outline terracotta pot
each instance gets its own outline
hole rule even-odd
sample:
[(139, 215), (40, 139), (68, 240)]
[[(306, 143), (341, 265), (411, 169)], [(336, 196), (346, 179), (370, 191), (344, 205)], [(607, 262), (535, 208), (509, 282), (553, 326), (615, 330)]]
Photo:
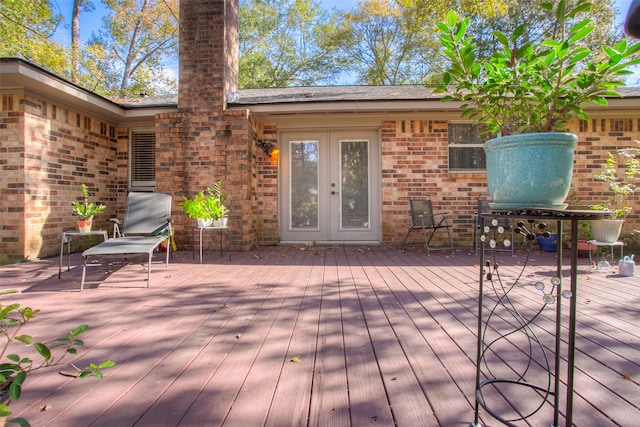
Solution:
[[(587, 252), (590, 250), (592, 254), (595, 253), (596, 246), (594, 245), (590, 246), (588, 243), (588, 240), (584, 239), (579, 239), (577, 245), (578, 252)], [(567, 244), (567, 246), (570, 250), (572, 247), (572, 241), (568, 239)]]
[(79, 232), (82, 233), (87, 233), (91, 232), (92, 222), (91, 218), (90, 220), (81, 220), (77, 222)]

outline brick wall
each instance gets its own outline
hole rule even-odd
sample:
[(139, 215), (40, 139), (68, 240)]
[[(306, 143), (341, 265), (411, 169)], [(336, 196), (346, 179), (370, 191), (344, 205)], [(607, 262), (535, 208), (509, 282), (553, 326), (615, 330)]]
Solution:
[[(257, 181), (257, 219), (258, 243), (261, 245), (270, 245), (277, 244), (279, 240), (278, 203), (278, 175), (279, 154), (268, 155), (258, 148), (256, 153)], [(277, 127), (273, 124), (259, 124), (257, 130), (258, 134), (257, 139), (259, 143), (271, 143), (278, 148), (278, 136)]]
[[(393, 244), (400, 242), (409, 225), (408, 210), (408, 198), (425, 194), (431, 195), (436, 210), (447, 211), (453, 223), (454, 245), (469, 246), (473, 240), (474, 214), (478, 197), (488, 198), (485, 174), (462, 173), (447, 173), (447, 121), (427, 120), (423, 121), (397, 121), (383, 122), (381, 128), (382, 158), (382, 212), (383, 242)], [(597, 203), (611, 195), (606, 184), (593, 178), (604, 162), (608, 151), (630, 146), (637, 146), (635, 140), (640, 138), (638, 130), (640, 119), (607, 119), (595, 118), (587, 126), (574, 122), (569, 131), (578, 135), (579, 139), (576, 151), (574, 172), (572, 182), (571, 196), (567, 202), (573, 207), (584, 208)], [(640, 229), (640, 195), (635, 195), (631, 200), (634, 211), (626, 220), (623, 233), (627, 242), (637, 246), (630, 234), (634, 230)], [(436, 233), (434, 244), (442, 244), (444, 234)]]
[(88, 115), (22, 90), (18, 89), (2, 93), (2, 109), (0, 113), (0, 128), (4, 137), (0, 140), (0, 211), (0, 263), (5, 263), (51, 256), (58, 253), (61, 231), (76, 229), (77, 218), (71, 215), (71, 201), (81, 197), (80, 184), (88, 184), (92, 199), (107, 204), (107, 209), (94, 220), (94, 229), (107, 228), (107, 218), (115, 213), (115, 197), (117, 161), (117, 145), (115, 135), (115, 124)]
[[(473, 241), (475, 214), (478, 198), (489, 199), (485, 173), (449, 173), (447, 167), (448, 157), (447, 120), (382, 121), (380, 128), (381, 141), (381, 181), (382, 243), (400, 245), (410, 223), (408, 212), (410, 196), (431, 195), (436, 210), (449, 212), (449, 217), (453, 225), (454, 245), (471, 247)], [(598, 203), (609, 194), (606, 184), (595, 180), (594, 176), (606, 159), (607, 152), (624, 147), (637, 145), (634, 139), (640, 139), (638, 128), (640, 119), (611, 120), (596, 118), (586, 127), (579, 128), (577, 120), (569, 130), (580, 137), (576, 151), (573, 184), (569, 201), (572, 206), (582, 208)], [(259, 241), (265, 244), (276, 242), (278, 233), (278, 180), (277, 157), (269, 158), (263, 154), (258, 156), (258, 178), (257, 183), (258, 205)], [(632, 198), (633, 214), (628, 217), (623, 230), (627, 242), (638, 247), (629, 233), (635, 229), (640, 229), (640, 194)], [(259, 123), (258, 128), (258, 140), (277, 142), (277, 126), (269, 123)], [(439, 232), (432, 242), (436, 245), (445, 243), (446, 235)], [(411, 239), (418, 243), (422, 237), (415, 233)]]

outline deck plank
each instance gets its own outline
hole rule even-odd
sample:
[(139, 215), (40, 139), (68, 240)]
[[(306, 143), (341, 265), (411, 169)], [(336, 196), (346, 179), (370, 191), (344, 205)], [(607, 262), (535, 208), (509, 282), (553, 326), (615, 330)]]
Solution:
[[(318, 339), (316, 351), (316, 359), (312, 389), (309, 423), (310, 426), (323, 426), (328, 427), (350, 425), (348, 381), (347, 380), (345, 355), (343, 343), (343, 333), (340, 303), (340, 287), (336, 267), (336, 259), (335, 250), (327, 250), (325, 253), (325, 269), (322, 272), (323, 281), (322, 286), (322, 297), (320, 309)], [(330, 265), (334, 268), (326, 268)]]
[[(73, 379), (42, 370), (29, 376), (20, 400), (11, 404), (14, 415), (24, 416), (35, 426), (117, 425), (122, 426), (194, 425), (223, 426), (351, 426), (374, 425), (419, 426), (460, 426), (473, 420), (479, 264), (473, 249), (458, 248), (455, 255), (434, 251), (428, 257), (422, 249), (355, 246), (282, 246), (265, 247), (221, 257), (217, 251), (206, 254), (202, 265), (187, 252), (177, 252), (167, 268), (155, 264), (149, 289), (143, 283), (121, 284), (116, 280), (141, 273), (139, 263), (116, 262), (117, 269), (102, 283), (79, 293), (80, 255), (72, 254), (70, 270), (57, 279), (58, 258), (0, 267), (0, 289), (18, 289), (11, 299), (43, 310), (26, 332), (38, 337), (49, 337), (52, 330), (62, 332), (82, 322), (92, 326), (85, 339), (88, 348), (76, 359), (78, 364), (110, 358), (119, 363), (101, 379)], [(584, 258), (580, 260), (574, 416), (575, 425), (633, 425), (640, 416), (640, 319), (636, 314), (640, 296), (640, 278), (595, 273)], [(527, 315), (541, 305), (540, 293), (528, 285), (537, 276), (547, 283), (556, 267), (553, 255), (534, 252), (528, 261), (534, 270), (514, 292), (515, 305)], [(553, 353), (554, 309), (543, 312), (538, 326), (542, 345)], [(520, 249), (514, 257), (501, 252), (496, 259), (505, 275), (517, 275), (525, 257)], [(521, 344), (515, 337), (494, 357), (516, 361), (522, 355)], [(507, 412), (509, 404), (525, 397), (522, 391), (493, 396), (492, 406)], [(550, 425), (550, 406), (522, 425)], [(499, 320), (490, 332), (507, 329), (515, 321), (498, 312)], [(103, 266), (96, 264), (90, 268), (91, 277), (105, 277)], [(564, 303), (563, 349), (566, 345), (568, 303)], [(490, 415), (481, 413), (484, 425), (498, 425)], [(484, 309), (491, 309), (496, 297), (486, 295)], [(290, 361), (296, 355), (300, 363)]]
[[(316, 350), (318, 343), (320, 308), (321, 304), (324, 263), (324, 256), (314, 250), (309, 251), (308, 269), (303, 274), (298, 274), (294, 282), (300, 289), (302, 297), (298, 313), (292, 316), (296, 319), (286, 353), (288, 360), (282, 368), (281, 375), (275, 390), (272, 404), (265, 425), (273, 427), (288, 426), (307, 426), (309, 417), (311, 396), (315, 368)], [(298, 362), (290, 361), (295, 357)]]

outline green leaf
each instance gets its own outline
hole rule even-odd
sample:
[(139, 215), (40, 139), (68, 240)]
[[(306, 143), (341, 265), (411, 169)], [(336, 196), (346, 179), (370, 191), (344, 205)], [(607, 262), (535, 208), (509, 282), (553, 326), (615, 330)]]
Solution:
[(569, 40), (569, 44), (573, 44), (583, 39), (594, 30), (594, 26), (590, 26), (577, 30), (572, 36)]
[(116, 362), (115, 362), (111, 360), (107, 360), (100, 363), (99, 368), (102, 369), (112, 367), (116, 365)]
[(51, 354), (50, 350), (45, 344), (41, 343), (35, 343), (34, 346), (37, 350), (41, 356), (47, 360), (51, 359)]
[(448, 25), (449, 27), (453, 27), (457, 24), (458, 18), (456, 14), (453, 10), (449, 10), (447, 17)]
[(495, 36), (499, 43), (506, 47), (508, 47), (509, 43), (509, 40), (506, 35), (502, 33), (497, 31), (494, 31), (491, 33)]
[(81, 334), (85, 332), (89, 329), (89, 326), (85, 324), (84, 324), (77, 326), (73, 331), (73, 336), (76, 336)]
[(15, 383), (16, 382), (12, 382), (9, 387), (9, 395), (11, 399), (15, 401), (19, 399), (21, 395), (21, 389), (20, 385)]
[(28, 335), (19, 335), (15, 337), (15, 340), (22, 342), (28, 345), (30, 345), (32, 342), (32, 337)]
[(21, 386), (24, 382), (25, 381), (27, 376), (27, 372), (25, 371), (21, 371), (17, 373), (13, 381), (13, 383), (19, 385), (17, 386)]
[(525, 28), (525, 24), (521, 24), (515, 29), (511, 38), (511, 41), (515, 42), (518, 38), (519, 39), (524, 32)]
[(298, 355), (294, 356), (293, 355), (290, 359), (291, 362), (296, 363), (301, 363), (301, 361)]
[(0, 404), (0, 417), (7, 417), (12, 414), (9, 412), (8, 407), (6, 404)]

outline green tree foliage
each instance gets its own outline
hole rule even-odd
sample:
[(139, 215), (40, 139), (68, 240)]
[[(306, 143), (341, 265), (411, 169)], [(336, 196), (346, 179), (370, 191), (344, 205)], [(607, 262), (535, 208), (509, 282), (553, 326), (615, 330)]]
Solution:
[[(356, 9), (346, 12), (340, 27), (333, 35), (332, 41), (340, 51), (343, 59), (348, 63), (357, 83), (376, 85), (415, 84), (419, 83), (434, 84), (439, 82), (447, 64), (439, 49), (440, 45), (434, 25), (444, 18), (448, 10), (455, 10), (472, 20), (469, 35), (474, 37), (482, 55), (490, 56), (499, 45), (492, 33), (496, 30), (509, 32), (522, 23), (527, 23), (528, 34), (523, 35), (523, 40), (535, 41), (551, 37), (555, 29), (548, 12), (539, 7), (541, 0), (362, 0)], [(584, 43), (589, 47), (614, 44), (622, 38), (622, 34), (613, 25), (615, 13), (612, 0), (604, 0), (597, 3), (590, 14), (597, 28)]]
[(152, 95), (176, 92), (176, 80), (167, 76), (161, 65), (162, 59), (177, 56), (178, 38), (178, 24), (177, 20), (178, 0), (102, 0), (112, 10), (103, 20), (103, 26), (98, 34), (92, 36), (83, 52), (84, 61), (82, 65), (85, 70), (81, 79), (84, 85), (101, 94), (122, 97), (137, 96), (144, 92)]
[(240, 41), (239, 64), (239, 86), (243, 88), (303, 86), (334, 83), (341, 69), (333, 46), (328, 43), (329, 36), (337, 24), (338, 17), (321, 8), (317, 2), (305, 0), (240, 0), (239, 35)]
[(392, 85), (414, 83), (420, 83), (424, 75), (424, 68), (417, 53), (420, 48), (419, 39), (419, 32), (408, 31), (407, 22), (401, 8), (387, 0), (366, 0), (360, 3), (355, 11), (345, 12), (345, 18), (341, 25), (333, 35), (333, 42), (339, 47), (345, 61), (349, 63), (351, 73), (355, 75), (358, 83), (373, 85)]
[(51, 37), (60, 26), (62, 21), (62, 15), (53, 12), (48, 0), (0, 0), (0, 57), (15, 57), (27, 60), (50, 70), (60, 75), (69, 76), (69, 58), (63, 46), (51, 41)]
[(467, 0), (463, 1), (447, 0), (362, 0), (356, 9), (346, 12), (342, 24), (334, 35), (333, 42), (340, 50), (344, 60), (350, 64), (350, 70), (356, 77), (357, 83), (375, 85), (419, 84), (431, 81), (435, 76), (439, 76), (446, 65), (439, 53), (439, 42), (435, 35), (435, 23), (444, 17), (448, 8), (454, 7), (461, 10), (480, 11), (487, 16), (493, 15), (505, 10), (505, 0)]
[[(505, 33), (512, 33), (519, 25), (525, 25), (525, 31), (521, 38), (522, 42), (538, 42), (546, 38), (557, 38), (558, 28), (554, 25), (554, 21), (550, 12), (540, 6), (540, 0), (510, 0), (505, 3), (505, 8), (501, 9), (499, 13), (488, 15), (472, 11), (465, 14), (471, 18), (470, 33), (485, 56), (489, 56), (494, 52), (498, 45), (493, 32), (498, 31)], [(621, 29), (616, 29), (614, 24), (615, 12), (613, 0), (602, 0), (594, 3), (588, 17), (593, 21), (594, 31), (581, 43), (595, 52), (601, 45), (613, 45), (623, 37)], [(578, 1), (569, 2), (569, 7)]]

